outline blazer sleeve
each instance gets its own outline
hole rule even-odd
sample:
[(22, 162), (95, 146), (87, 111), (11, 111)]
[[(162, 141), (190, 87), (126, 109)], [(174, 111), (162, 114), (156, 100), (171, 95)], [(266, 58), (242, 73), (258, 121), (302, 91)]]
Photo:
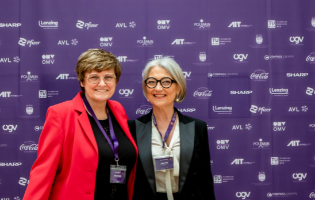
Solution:
[(45, 124), (39, 140), (37, 158), (31, 169), (30, 178), (29, 184), (24, 195), (23, 200), (33, 200), (35, 199), (46, 200), (49, 198), (51, 189), (56, 173), (60, 160), (62, 148), (64, 137), (64, 132), (62, 124), (63, 123), (58, 113), (54, 108), (55, 107), (50, 107), (47, 112)]

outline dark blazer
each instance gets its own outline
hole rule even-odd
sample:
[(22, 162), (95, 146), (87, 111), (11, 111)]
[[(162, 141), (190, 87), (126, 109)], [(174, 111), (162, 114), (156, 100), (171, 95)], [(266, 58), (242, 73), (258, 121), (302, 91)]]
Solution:
[[(215, 200), (212, 175), (210, 164), (210, 157), (208, 141), (207, 125), (206, 122), (187, 116), (183, 115), (175, 108), (178, 114), (179, 119), (180, 137), (180, 161), (179, 184), (179, 194), (180, 200)], [(149, 200), (157, 199), (156, 194), (155, 174), (154, 169), (151, 148), (152, 124), (151, 120), (152, 114), (152, 109), (151, 112), (135, 120), (129, 120), (128, 123), (131, 133), (138, 147), (139, 154), (139, 158), (137, 166), (137, 171), (134, 192), (134, 200)]]

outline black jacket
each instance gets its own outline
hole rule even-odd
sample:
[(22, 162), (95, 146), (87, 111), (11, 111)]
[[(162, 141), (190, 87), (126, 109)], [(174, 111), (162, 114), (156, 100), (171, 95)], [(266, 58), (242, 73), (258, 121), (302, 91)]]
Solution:
[[(179, 184), (179, 194), (180, 200), (215, 200), (212, 175), (210, 164), (210, 157), (208, 141), (207, 125), (204, 121), (183, 115), (175, 108), (178, 114), (179, 119), (180, 137), (180, 161)], [(151, 149), (152, 124), (151, 120), (152, 114), (152, 109), (151, 112), (135, 120), (129, 120), (128, 123), (131, 133), (137, 144), (139, 152), (139, 160), (138, 160), (136, 177), (134, 191), (134, 200), (152, 200), (156, 199), (156, 193), (155, 176)]]

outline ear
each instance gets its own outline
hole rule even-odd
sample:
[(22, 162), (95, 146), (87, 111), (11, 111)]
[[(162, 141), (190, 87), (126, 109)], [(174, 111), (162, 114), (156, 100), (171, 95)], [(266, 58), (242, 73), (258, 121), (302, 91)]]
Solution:
[(81, 88), (82, 87), (84, 87), (84, 85), (82, 81), (80, 83)]

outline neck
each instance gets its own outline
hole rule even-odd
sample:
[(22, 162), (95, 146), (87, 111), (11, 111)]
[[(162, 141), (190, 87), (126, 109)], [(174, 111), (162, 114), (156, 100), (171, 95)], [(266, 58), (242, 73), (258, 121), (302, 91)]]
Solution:
[(153, 113), (157, 121), (169, 123), (170, 122), (172, 117), (174, 113), (174, 109), (172, 104), (171, 106), (167, 107), (157, 107), (153, 106)]
[(93, 111), (96, 116), (97, 119), (99, 120), (103, 120), (107, 119), (106, 104), (107, 101), (103, 102), (96, 102), (91, 99), (91, 98), (86, 95), (86, 98)]

